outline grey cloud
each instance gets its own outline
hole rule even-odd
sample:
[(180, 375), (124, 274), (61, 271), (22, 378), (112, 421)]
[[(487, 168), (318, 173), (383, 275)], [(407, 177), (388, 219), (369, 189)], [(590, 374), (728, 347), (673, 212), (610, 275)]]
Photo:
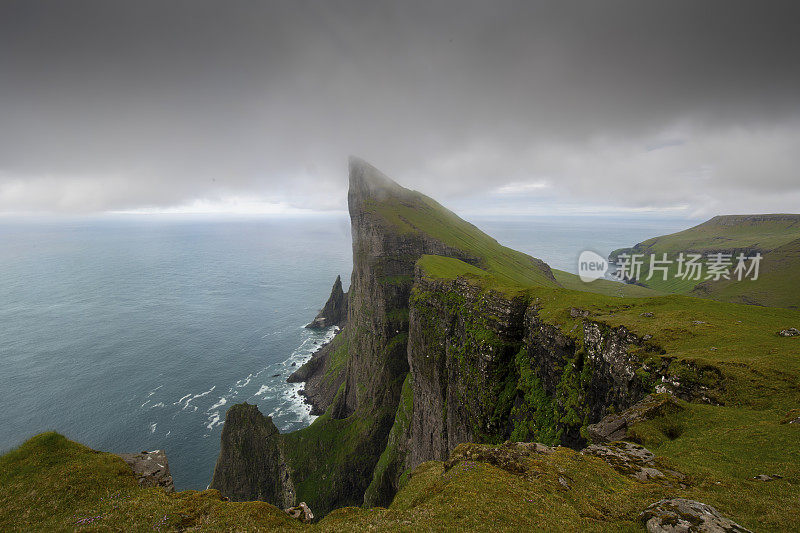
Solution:
[(688, 213), (791, 209), (799, 191), (797, 143), (800, 139), (799, 8), (795, 2), (676, 1), (494, 2), (352, 2), (50, 1), (22, 0), (0, 4), (0, 210), (96, 211), (164, 206), (242, 196), (322, 210), (343, 207), (347, 154), (359, 154), (405, 183), (448, 201), (482, 196), (507, 184), (547, 181), (553, 199), (629, 207), (686, 205)]

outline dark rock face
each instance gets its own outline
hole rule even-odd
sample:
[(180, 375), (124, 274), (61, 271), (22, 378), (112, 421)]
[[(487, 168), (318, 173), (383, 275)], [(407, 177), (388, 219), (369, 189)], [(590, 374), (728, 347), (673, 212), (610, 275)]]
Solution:
[(295, 502), (294, 488), (290, 479), (289, 470), (284, 458), (278, 431), (271, 419), (262, 415), (256, 406), (245, 403), (232, 406), (228, 411), (222, 433), (220, 453), (209, 488), (219, 490), (222, 495), (236, 501), (262, 500), (282, 508), (292, 507)]
[(400, 231), (388, 222), (383, 214), (374, 210), (375, 203), (391, 201), (413, 205), (419, 202), (419, 195), (401, 187), (363, 160), (351, 157), (348, 202), (350, 215), (353, 252), (353, 270), (349, 295), (348, 323), (351, 331), (356, 332), (350, 340), (350, 357), (346, 380), (344, 416), (348, 416), (364, 405), (371, 409), (376, 406), (397, 405), (401, 386), (408, 367), (406, 348), (408, 325), (408, 301), (413, 281), (415, 262), (426, 253), (458, 258), (472, 264), (478, 261), (461, 250), (452, 248), (422, 232), (410, 232)]
[(118, 455), (132, 468), (134, 474), (137, 478), (140, 486), (145, 487), (162, 487), (168, 492), (174, 492), (174, 486), (166, 455), (163, 450), (157, 450), (153, 451), (143, 451), (139, 453), (123, 453)]
[(727, 518), (710, 506), (697, 501), (679, 498), (661, 500), (653, 504), (640, 514), (639, 519), (645, 526), (650, 533), (751, 533), (749, 530)]
[(321, 329), (333, 326), (343, 326), (347, 321), (348, 298), (347, 293), (343, 292), (342, 286), (341, 277), (337, 276), (330, 295), (323, 308), (311, 323), (306, 326), (308, 328), (317, 329)]
[[(523, 428), (550, 425), (549, 442), (579, 448), (586, 444), (580, 430), (585, 423), (600, 420), (609, 408), (624, 409), (643, 398), (651, 387), (636, 374), (643, 364), (630, 348), (642, 346), (643, 341), (622, 327), (612, 328), (593, 322), (587, 314), (573, 312), (573, 318), (581, 318), (582, 328), (568, 333), (540, 319), (536, 304), (521, 296), (510, 297), (495, 291), (486, 291), (464, 279), (431, 281), (418, 271), (411, 302), (408, 356), (413, 379), (414, 403), (409, 465), (413, 467), (427, 460), (444, 460), (457, 445), (467, 442), (501, 442), (505, 440), (537, 440), (546, 433), (526, 432)], [(539, 400), (531, 400), (528, 396), (537, 389)]]
[(452, 281), (430, 280), (418, 272), (411, 307), (408, 358), (413, 378), (414, 409), (412, 422), (411, 467), (428, 460), (444, 460), (459, 443), (481, 440), (484, 434), (507, 434), (506, 428), (498, 427), (495, 412), (498, 387), (503, 385), (518, 350), (522, 343), (522, 323), (526, 302), (519, 299), (510, 300), (497, 293), (482, 294), (479, 288), (462, 279)]

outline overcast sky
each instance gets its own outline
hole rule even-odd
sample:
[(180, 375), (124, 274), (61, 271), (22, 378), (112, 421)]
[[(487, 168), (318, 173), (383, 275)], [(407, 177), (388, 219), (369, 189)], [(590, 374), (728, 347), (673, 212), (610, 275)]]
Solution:
[(548, 2), (340, 1), (71, 1), (1, 0), (0, 5), (0, 212), (233, 211), (291, 212), (299, 209), (334, 210), (346, 207), (347, 155), (360, 155), (400, 182), (465, 212), (517, 214), (654, 212), (694, 217), (725, 213), (800, 212), (800, 2), (709, 0)]

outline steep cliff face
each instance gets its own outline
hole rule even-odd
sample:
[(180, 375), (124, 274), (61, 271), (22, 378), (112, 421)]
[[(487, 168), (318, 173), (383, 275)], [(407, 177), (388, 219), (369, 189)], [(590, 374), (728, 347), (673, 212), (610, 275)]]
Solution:
[(235, 405), (228, 410), (221, 438), (221, 449), (209, 488), (218, 490), (233, 501), (243, 501), (256, 500), (265, 501), (282, 508), (294, 506), (295, 502), (294, 490), (283, 452), (278, 430), (270, 418), (262, 415), (256, 406), (244, 403)]
[[(627, 406), (640, 399), (648, 387), (636, 384), (635, 371), (625, 367), (626, 346), (635, 341), (624, 334), (586, 331), (585, 339), (538, 320), (535, 299), (519, 287), (559, 288), (550, 268), (539, 260), (509, 249), (422, 194), (402, 188), (366, 162), (351, 157), (348, 201), (352, 225), (353, 269), (347, 300), (347, 324), (337, 337), (291, 377), (306, 382), (306, 391), (316, 410), (324, 413), (308, 428), (279, 437), (299, 500), (306, 500), (318, 516), (346, 505), (387, 505), (401, 484), (404, 472), (425, 460), (445, 458), (458, 443), (532, 439), (553, 443), (582, 443), (581, 427), (598, 420), (609, 406)], [(327, 306), (341, 310), (341, 285), (338, 279)], [(592, 377), (592, 371), (618, 371), (619, 377)], [(487, 291), (478, 280), (487, 278), (498, 290)], [(451, 268), (469, 273), (473, 278), (448, 275)], [(252, 491), (259, 490), (251, 478)]]
[[(408, 355), (413, 382), (411, 428), (408, 438), (405, 466), (410, 469), (427, 460), (445, 460), (455, 447), (464, 442), (499, 443), (508, 440), (541, 442), (579, 448), (586, 444), (587, 426), (602, 419), (605, 415), (628, 408), (654, 389), (665, 390), (687, 400), (711, 401), (708, 396), (722, 388), (721, 376), (715, 367), (675, 361), (660, 346), (630, 332), (625, 326), (611, 326), (594, 318), (590, 311), (567, 306), (554, 317), (551, 304), (543, 318), (541, 310), (552, 295), (545, 297), (537, 290), (502, 288), (454, 259), (427, 258), (419, 263), (411, 298)], [(438, 269), (453, 273), (462, 270), (466, 274), (443, 278), (431, 273)]]
[(392, 412), (397, 405), (403, 380), (408, 369), (406, 350), (408, 326), (408, 302), (416, 262), (423, 254), (436, 254), (460, 258), (469, 263), (477, 263), (479, 259), (466, 251), (450, 246), (426, 232), (407, 224), (399, 224), (392, 218), (395, 213), (391, 206), (398, 204), (414, 209), (423, 209), (425, 197), (401, 187), (363, 160), (351, 157), (348, 203), (350, 213), (353, 251), (353, 270), (349, 295), (350, 353), (343, 399), (345, 407), (339, 411), (344, 418), (362, 407), (372, 410), (377, 406), (391, 406)]

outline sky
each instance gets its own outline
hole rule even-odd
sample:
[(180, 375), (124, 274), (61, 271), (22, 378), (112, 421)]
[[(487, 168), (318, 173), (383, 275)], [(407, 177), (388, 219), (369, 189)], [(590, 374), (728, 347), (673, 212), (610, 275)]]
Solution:
[(416, 189), (463, 213), (502, 215), (644, 213), (696, 218), (729, 213), (798, 212), (800, 197), (800, 3), (793, 1), (680, 0), (524, 1), (228, 1), (0, 0), (0, 213), (292, 213), (345, 210), (348, 155), (363, 157), (405, 186)]

